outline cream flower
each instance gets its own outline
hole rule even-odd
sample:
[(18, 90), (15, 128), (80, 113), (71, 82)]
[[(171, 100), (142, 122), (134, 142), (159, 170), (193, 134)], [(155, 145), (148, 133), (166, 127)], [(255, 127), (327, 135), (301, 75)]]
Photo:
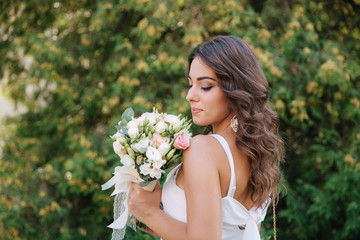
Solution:
[(170, 141), (171, 140), (167, 137), (163, 137), (159, 134), (155, 133), (153, 136), (153, 141), (155, 145), (157, 148), (163, 143), (169, 143)]
[(156, 161), (161, 160), (162, 156), (160, 152), (155, 148), (153, 147), (148, 147), (146, 152), (146, 156), (149, 160)]
[(160, 134), (160, 133), (164, 132), (167, 128), (168, 127), (166, 123), (162, 122), (158, 122), (156, 125), (155, 130), (155, 132)]
[(134, 139), (138, 136), (139, 132), (138, 128), (136, 127), (132, 127), (134, 128), (129, 128), (128, 131), (128, 135), (133, 139)]
[(126, 152), (125, 148), (124, 148), (119, 140), (115, 140), (117, 141), (113, 142), (113, 148), (116, 154), (120, 156), (123, 155), (127, 154), (126, 153)]
[(159, 179), (164, 171), (159, 168), (156, 168), (152, 162), (147, 162), (140, 166), (140, 170), (141, 174), (146, 175), (150, 175), (150, 177), (154, 178)]
[(173, 130), (178, 131), (180, 130), (182, 123), (182, 122), (177, 116), (169, 114), (166, 114), (165, 117), (165, 121), (170, 123), (170, 126)]
[(125, 166), (131, 167), (133, 168), (135, 167), (135, 163), (134, 159), (133, 159), (128, 155), (126, 154), (121, 156), (121, 160), (120, 162)]
[(112, 136), (112, 140), (113, 139), (116, 141), (120, 141), (118, 142), (125, 143), (126, 141), (125, 136), (122, 134), (118, 132)]
[(138, 123), (137, 121), (131, 120), (131, 121), (127, 123), (127, 127), (130, 128), (137, 128), (139, 124)]
[(133, 144), (133, 149), (143, 154), (144, 153), (145, 153), (150, 143), (150, 140), (147, 138), (141, 140), (137, 143)]
[(150, 115), (146, 116), (147, 120), (153, 125), (157, 124), (156, 123), (156, 116), (148, 114)]
[(139, 125), (139, 126), (143, 126), (146, 119), (144, 116), (142, 116), (138, 118), (137, 121)]
[(170, 144), (166, 143), (161, 143), (159, 147), (158, 146), (158, 151), (160, 152), (162, 156), (164, 156), (169, 152), (170, 148)]

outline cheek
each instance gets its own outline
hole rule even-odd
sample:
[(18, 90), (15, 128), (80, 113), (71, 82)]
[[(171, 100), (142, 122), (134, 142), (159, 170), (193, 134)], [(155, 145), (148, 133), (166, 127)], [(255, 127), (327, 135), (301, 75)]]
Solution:
[(206, 100), (207, 105), (206, 107), (208, 111), (209, 117), (213, 120), (217, 121), (222, 119), (228, 115), (229, 113), (230, 106), (230, 102), (226, 96), (222, 91), (219, 91), (208, 97), (207, 102)]
[(226, 117), (229, 115), (230, 109), (230, 102), (226, 96), (227, 95), (223, 94), (222, 95), (219, 99), (218, 98), (216, 103), (215, 103), (218, 109), (218, 113), (217, 113), (221, 118)]
[(211, 101), (213, 106), (219, 110), (217, 111), (224, 112), (228, 112), (230, 102), (229, 101), (225, 94), (221, 91), (218, 91), (217, 93), (213, 95)]

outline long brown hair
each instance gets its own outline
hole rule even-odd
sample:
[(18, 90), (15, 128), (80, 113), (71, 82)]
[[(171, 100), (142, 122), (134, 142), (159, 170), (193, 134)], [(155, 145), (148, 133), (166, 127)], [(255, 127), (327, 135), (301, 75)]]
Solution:
[(282, 176), (279, 167), (284, 158), (283, 142), (278, 132), (278, 127), (279, 119), (277, 113), (270, 108), (268, 100), (269, 96), (269, 88), (267, 80), (252, 49), (244, 41), (237, 37), (231, 36), (219, 36), (197, 46), (189, 56), (188, 60), (189, 68), (194, 58), (198, 57), (209, 67), (214, 71), (219, 81), (221, 87), (230, 101), (230, 109), (234, 113), (238, 120), (238, 130), (236, 134), (236, 146), (247, 155), (250, 166), (250, 177), (248, 185), (251, 192), (251, 196), (256, 206), (259, 206), (269, 198), (270, 192), (274, 199), (278, 199), (280, 190), (279, 185)]

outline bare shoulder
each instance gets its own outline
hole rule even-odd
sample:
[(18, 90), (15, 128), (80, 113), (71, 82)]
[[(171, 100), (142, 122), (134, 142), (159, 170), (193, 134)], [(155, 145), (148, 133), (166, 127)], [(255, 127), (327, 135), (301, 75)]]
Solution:
[(207, 163), (207, 166), (213, 159), (217, 159), (216, 158), (219, 153), (219, 150), (221, 147), (217, 140), (213, 137), (208, 135), (198, 135), (193, 138), (192, 138), (190, 143), (190, 147), (183, 152), (183, 161), (185, 166), (188, 165), (194, 166), (195, 165)]

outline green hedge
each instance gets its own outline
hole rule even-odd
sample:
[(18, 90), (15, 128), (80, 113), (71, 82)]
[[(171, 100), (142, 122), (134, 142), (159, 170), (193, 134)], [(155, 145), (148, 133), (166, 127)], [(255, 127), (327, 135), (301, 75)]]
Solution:
[[(100, 191), (100, 185), (109, 179), (119, 160), (112, 150), (110, 135), (115, 131), (114, 127), (124, 109), (130, 106), (138, 113), (151, 110), (154, 105), (161, 111), (191, 115), (186, 100), (186, 59), (192, 48), (202, 41), (217, 35), (233, 35), (241, 37), (253, 47), (270, 83), (272, 104), (281, 117), (281, 132), (286, 143), (286, 162), (283, 167), (284, 179), (283, 197), (277, 209), (278, 239), (359, 239), (360, 235), (360, 56), (359, 1), (282, 1), (277, 0), (259, 1), (165, 0), (161, 1), (137, 0), (66, 0), (58, 2), (39, 0), (35, 1), (1, 1), (0, 6), (0, 74), (5, 94), (17, 103), (27, 107), (28, 112), (2, 121), (0, 129), (3, 143), (0, 164), (0, 239), (110, 239), (111, 230), (105, 227), (112, 221), (112, 200), (109, 193)], [(261, 231), (264, 239), (272, 239), (272, 216), (270, 210)], [(129, 231), (126, 239), (155, 239), (148, 235)], [(197, 134), (202, 128), (193, 128)]]

